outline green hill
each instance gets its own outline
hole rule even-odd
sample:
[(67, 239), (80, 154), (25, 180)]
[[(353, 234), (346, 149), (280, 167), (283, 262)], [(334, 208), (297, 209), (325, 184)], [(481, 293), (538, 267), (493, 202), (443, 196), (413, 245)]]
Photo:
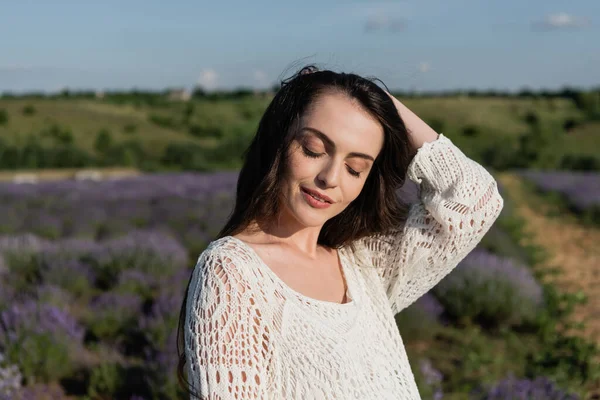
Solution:
[[(44, 156), (39, 148), (50, 149), (54, 146), (68, 146), (67, 155), (75, 148), (84, 152), (92, 158), (104, 159), (103, 166), (139, 166), (140, 160), (178, 169), (177, 160), (182, 159), (182, 169), (200, 169), (235, 168), (239, 166), (240, 155), (254, 133), (271, 97), (248, 96), (240, 99), (215, 100), (197, 99), (187, 102), (165, 100), (149, 104), (142, 101), (129, 101), (118, 104), (113, 99), (43, 98), (0, 98), (0, 140), (0, 169), (35, 166)], [(560, 164), (560, 158), (567, 154), (600, 159), (600, 148), (596, 145), (600, 121), (590, 121), (572, 100), (564, 98), (478, 97), (454, 96), (450, 97), (412, 97), (399, 99), (438, 131), (451, 138), (476, 160), (501, 167), (510, 162), (503, 160), (519, 149), (520, 137), (536, 130), (544, 134), (547, 142), (532, 166), (546, 167)], [(3, 157), (10, 157), (18, 161), (1, 163)], [(29, 162), (21, 161), (27, 154)], [(33, 148), (25, 151), (25, 145)], [(45, 165), (52, 165), (52, 161), (47, 161)]]

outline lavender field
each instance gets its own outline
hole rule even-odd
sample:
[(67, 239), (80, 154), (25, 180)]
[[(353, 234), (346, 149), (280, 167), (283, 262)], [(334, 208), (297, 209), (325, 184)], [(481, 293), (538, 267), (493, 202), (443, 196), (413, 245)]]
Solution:
[(596, 172), (564, 171), (552, 171), (522, 170), (518, 174), (534, 184), (539, 190), (545, 192), (553, 192), (558, 194), (563, 197), (571, 208), (578, 213), (589, 214), (592, 219), (599, 220), (598, 216), (600, 208), (600, 174)]
[[(0, 184), (0, 378), (0, 399), (77, 398), (102, 399), (167, 399), (186, 398), (176, 379), (176, 327), (179, 310), (189, 276), (198, 256), (217, 233), (232, 208), (237, 173), (209, 173), (156, 174), (103, 182), (67, 181), (32, 184)], [(398, 326), (405, 335), (409, 352), (414, 337), (421, 339), (429, 333), (433, 351), (439, 345), (433, 335), (436, 329), (457, 330), (456, 321), (468, 320), (484, 329), (513, 329), (536, 326), (536, 316), (545, 308), (543, 291), (527, 266), (518, 261), (477, 248), (438, 286), (398, 316)], [(514, 382), (506, 377), (511, 365), (507, 364), (490, 374), (498, 377), (496, 386), (481, 386), (478, 398), (509, 399), (515, 393), (545, 393), (550, 398), (567, 398), (562, 389), (543, 378)], [(442, 382), (466, 382), (459, 368), (444, 366), (444, 361), (422, 357), (414, 369), (423, 392), (439, 398), (450, 390), (442, 388)], [(410, 182), (398, 192), (403, 200), (410, 202), (418, 200), (417, 186)]]
[(223, 223), (232, 206), (232, 196), (237, 176), (233, 173), (208, 174), (160, 174), (102, 182), (76, 181), (51, 182), (33, 185), (0, 184), (0, 318), (0, 347), (4, 363), (16, 366), (28, 383), (61, 382), (67, 393), (103, 398), (128, 398), (134, 394), (148, 398), (177, 398), (175, 373), (176, 357), (175, 343), (176, 321), (190, 271), (198, 256)]

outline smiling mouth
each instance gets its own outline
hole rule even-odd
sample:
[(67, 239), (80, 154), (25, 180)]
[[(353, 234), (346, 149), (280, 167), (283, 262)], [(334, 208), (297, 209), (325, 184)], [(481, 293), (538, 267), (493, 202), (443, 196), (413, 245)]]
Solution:
[(302, 187), (301, 188), (302, 191), (315, 199), (324, 203), (327, 203), (332, 204), (333, 202), (330, 198), (315, 191)]

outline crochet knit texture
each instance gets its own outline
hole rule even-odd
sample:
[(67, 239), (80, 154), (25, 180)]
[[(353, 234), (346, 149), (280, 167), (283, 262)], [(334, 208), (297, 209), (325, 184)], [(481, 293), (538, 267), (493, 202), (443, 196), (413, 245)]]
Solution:
[(343, 304), (310, 298), (290, 288), (261, 259), (249, 245), (230, 235), (213, 241), (198, 259), (188, 291), (184, 337), (188, 379), (196, 392), (206, 399), (421, 399), (394, 316), (428, 291), (452, 270), (480, 242), (500, 213), (504, 204), (495, 180), (485, 168), (468, 157), (441, 133), (437, 140), (424, 143), (417, 151), (408, 168), (408, 178), (420, 185), (420, 201), (411, 204), (405, 224), (393, 231), (362, 239), (339, 249), (342, 270), (347, 282), (349, 302)]

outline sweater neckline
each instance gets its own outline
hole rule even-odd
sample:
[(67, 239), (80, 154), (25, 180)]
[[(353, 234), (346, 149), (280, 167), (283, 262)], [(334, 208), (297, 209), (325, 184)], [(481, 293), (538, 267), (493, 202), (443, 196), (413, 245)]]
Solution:
[(341, 267), (346, 283), (346, 295), (351, 300), (345, 303), (340, 303), (316, 299), (305, 295), (293, 289), (278, 276), (262, 259), (250, 245), (238, 238), (231, 236), (225, 236), (226, 239), (232, 240), (242, 246), (258, 264), (261, 269), (266, 271), (279, 286), (304, 302), (323, 306), (343, 309), (347, 309), (353, 307), (357, 304), (356, 290), (354, 288), (354, 281), (350, 277), (343, 252), (337, 249), (338, 257), (340, 261)]

